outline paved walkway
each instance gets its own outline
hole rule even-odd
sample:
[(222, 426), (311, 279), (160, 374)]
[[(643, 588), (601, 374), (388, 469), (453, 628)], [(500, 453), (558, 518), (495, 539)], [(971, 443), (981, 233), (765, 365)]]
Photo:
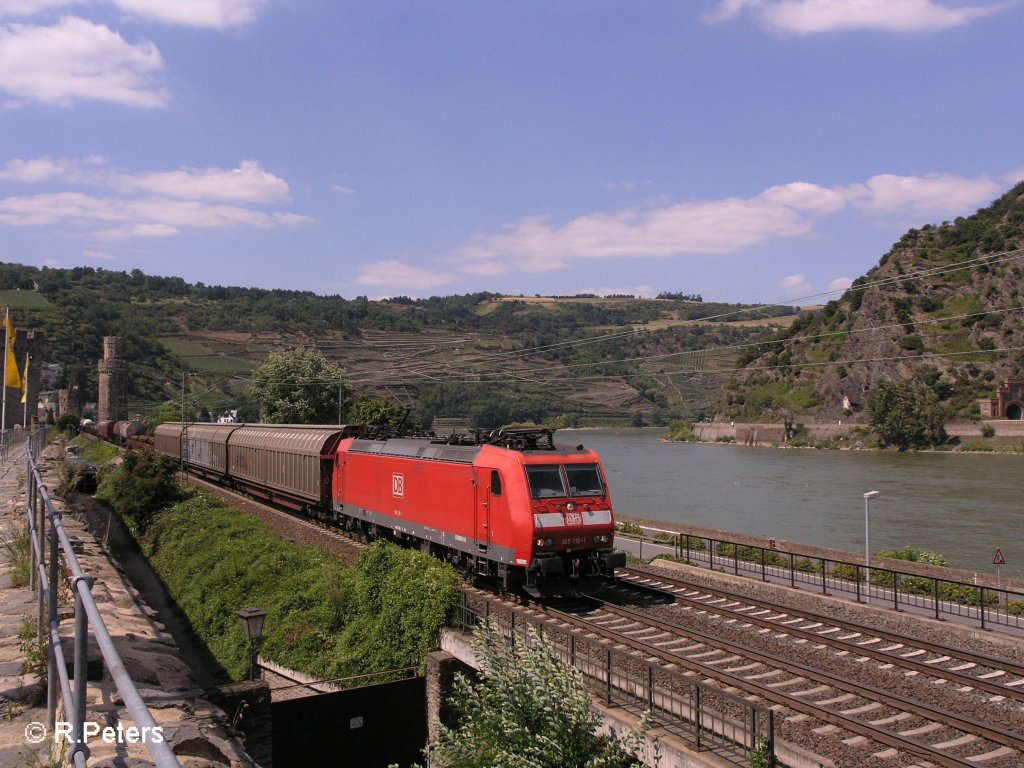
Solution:
[[(125, 665), (182, 765), (188, 768), (212, 768), (249, 765), (249, 759), (228, 732), (226, 713), (202, 698), (202, 691), (196, 687), (169, 634), (121, 573), (102, 544), (103, 531), (95, 536), (88, 530), (83, 516), (65, 510), (63, 521), (84, 572), (99, 576), (92, 592)], [(13, 566), (6, 556), (8, 549), (0, 544), (0, 768), (34, 764), (47, 766), (49, 737), (41, 745), (28, 742), (35, 723), (46, 723), (45, 686), (33, 673), (23, 674), (25, 655), (18, 633), (25, 621), (34, 628), (36, 597), (27, 587), (12, 584)], [(0, 542), (13, 542), (24, 529), (25, 497), (25, 445), (13, 448), (8, 459), (0, 468)], [(103, 728), (133, 725), (119, 695), (102, 671), (102, 659), (93, 640), (89, 649), (88, 720)], [(112, 738), (109, 745), (99, 735), (89, 743), (92, 754), (88, 764), (97, 768), (152, 765), (146, 746)], [(72, 606), (62, 604), (62, 637), (73, 636)], [(53, 477), (56, 460), (46, 459), (42, 470)], [(71, 667), (72, 649), (68, 639), (64, 651)], [(70, 602), (70, 594), (62, 596), (62, 603)], [(48, 485), (55, 488), (55, 478)]]

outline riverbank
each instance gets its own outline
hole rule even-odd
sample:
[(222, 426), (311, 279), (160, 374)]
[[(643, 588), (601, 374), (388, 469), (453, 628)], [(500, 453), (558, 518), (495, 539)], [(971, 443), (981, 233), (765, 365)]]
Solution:
[[(693, 422), (690, 433), (673, 435), (670, 429), (667, 441), (676, 442), (726, 443), (750, 447), (807, 448), (849, 450), (877, 450), (877, 438), (867, 424), (854, 422), (798, 423), (788, 430), (783, 422), (744, 423), (740, 422), (709, 422)], [(948, 422), (945, 428), (951, 442), (931, 450), (962, 452), (993, 453), (1024, 453), (1024, 421), (987, 420)]]

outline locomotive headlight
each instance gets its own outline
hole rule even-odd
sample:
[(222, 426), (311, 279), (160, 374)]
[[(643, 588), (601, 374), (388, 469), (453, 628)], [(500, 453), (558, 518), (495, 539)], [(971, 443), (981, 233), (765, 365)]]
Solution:
[(571, 512), (573, 512), (576, 508), (576, 504), (573, 502), (568, 502), (565, 506), (566, 511)]
[(610, 542), (610, 536), (602, 534), (599, 534), (595, 536), (594, 540), (596, 544), (605, 544)]
[(535, 543), (537, 547), (543, 547), (544, 545), (544, 539), (540, 538), (536, 539)]

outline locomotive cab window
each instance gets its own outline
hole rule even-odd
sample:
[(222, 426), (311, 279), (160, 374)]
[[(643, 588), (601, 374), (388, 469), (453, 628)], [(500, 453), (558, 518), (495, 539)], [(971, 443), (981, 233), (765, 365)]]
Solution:
[(577, 497), (584, 496), (603, 496), (605, 492), (598, 466), (594, 464), (572, 464), (565, 466), (566, 474), (571, 496)]
[(532, 498), (541, 498), (564, 497), (567, 495), (560, 465), (533, 465), (526, 467)]
[(502, 494), (502, 485), (500, 473), (496, 470), (491, 470), (491, 495), (494, 497), (500, 497)]

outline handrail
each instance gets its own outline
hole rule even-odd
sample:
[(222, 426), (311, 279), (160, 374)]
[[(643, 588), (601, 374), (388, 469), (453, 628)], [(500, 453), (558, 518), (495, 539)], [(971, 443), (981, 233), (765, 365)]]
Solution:
[[(38, 590), (38, 638), (47, 637), (49, 645), (47, 716), (47, 733), (56, 736), (55, 731), (58, 697), (63, 700), (65, 714), (70, 712), (72, 749), (68, 759), (78, 768), (85, 768), (89, 755), (86, 730), (87, 663), (86, 650), (90, 626), (103, 658), (105, 666), (140, 735), (161, 734), (161, 729), (146, 706), (122, 661), (91, 593), (91, 589), (96, 577), (85, 573), (80, 565), (69, 537), (63, 526), (61, 513), (54, 505), (35, 460), (45, 445), (45, 429), (41, 428), (30, 436), (27, 455), (28, 497), (26, 516), (32, 544), (32, 586)], [(62, 555), (68, 571), (70, 586), (75, 599), (74, 668), (74, 691), (69, 678), (59, 631), (58, 599), (58, 562)], [(139, 740), (145, 745), (158, 768), (182, 768), (166, 740), (144, 737)], [(49, 543), (49, 560), (45, 559), (47, 539)], [(47, 518), (51, 521), (48, 532), (45, 527)]]
[(779, 547), (773, 539), (766, 540), (767, 546), (731, 537), (723, 531), (717, 536), (677, 529), (660, 528), (619, 520), (616, 536), (639, 541), (641, 560), (646, 546), (648, 556), (670, 554), (692, 565), (796, 587), (798, 583), (809, 586), (824, 594), (846, 592), (857, 601), (890, 607), (898, 611), (910, 606), (941, 620), (943, 616), (953, 616), (979, 625), (982, 630), (1001, 626), (1024, 629), (1024, 590), (985, 582), (976, 583), (938, 576), (934, 570), (914, 569), (912, 562), (907, 569), (894, 568), (892, 559), (884, 563), (872, 559), (869, 583), (864, 560), (831, 558), (823, 552), (802, 552), (789, 541), (790, 549)]

